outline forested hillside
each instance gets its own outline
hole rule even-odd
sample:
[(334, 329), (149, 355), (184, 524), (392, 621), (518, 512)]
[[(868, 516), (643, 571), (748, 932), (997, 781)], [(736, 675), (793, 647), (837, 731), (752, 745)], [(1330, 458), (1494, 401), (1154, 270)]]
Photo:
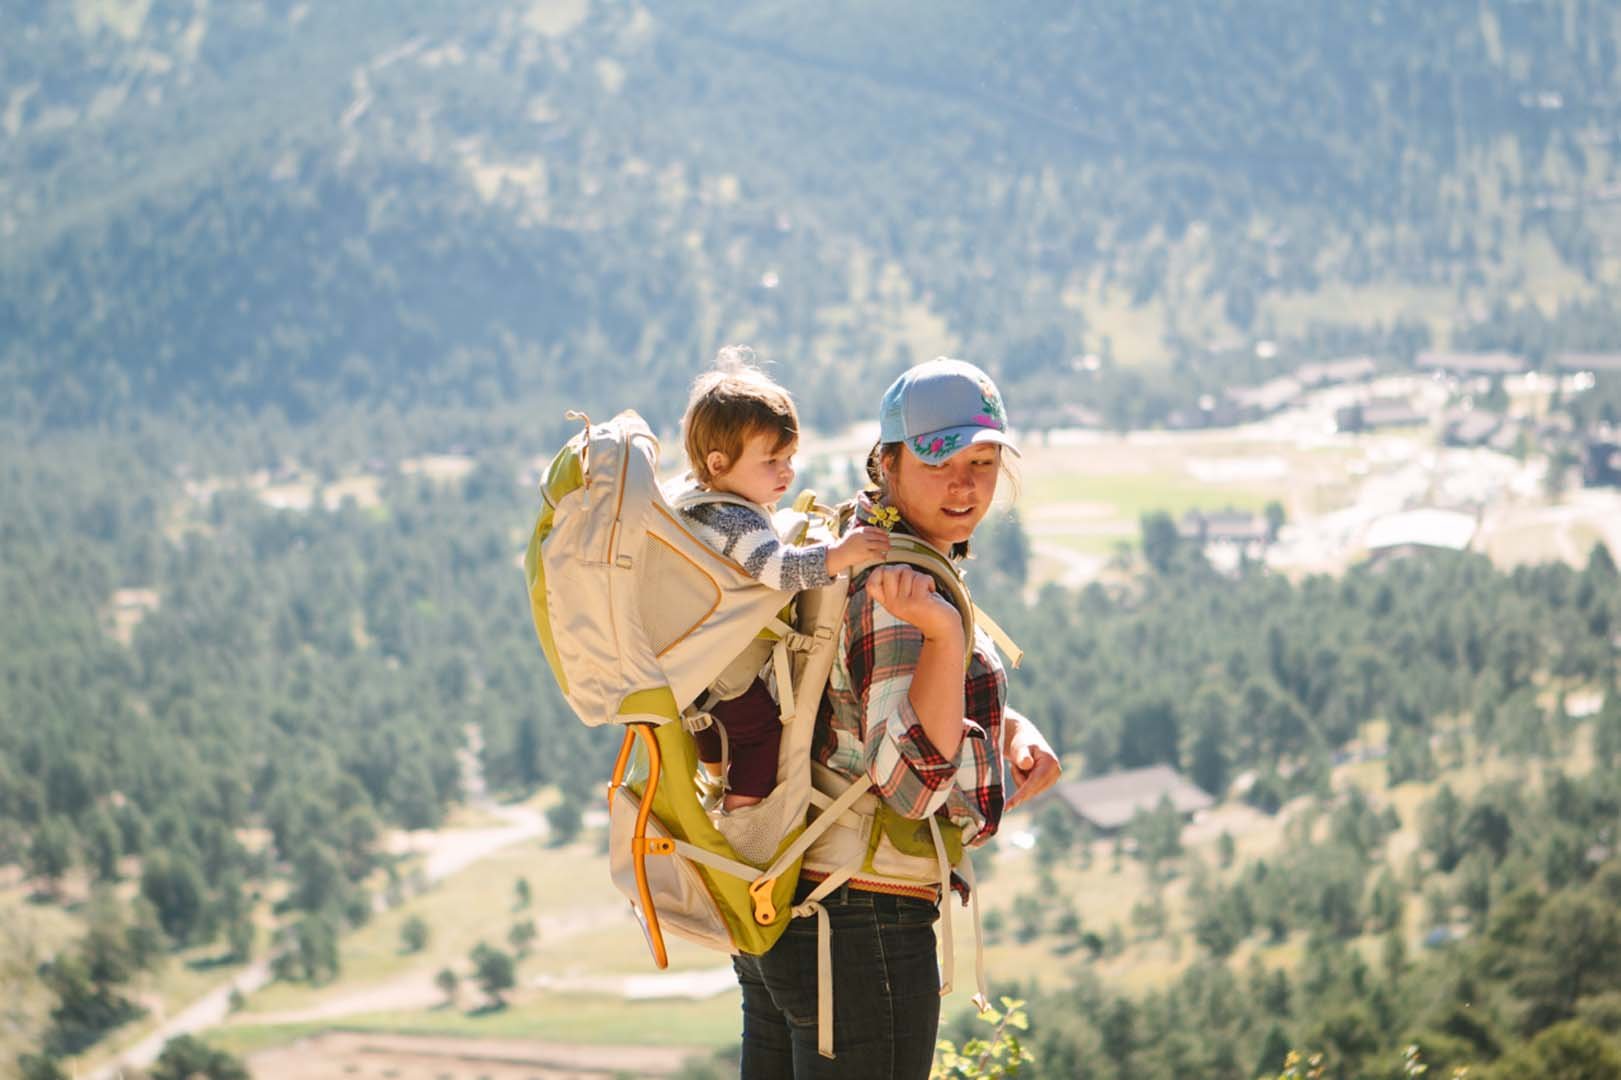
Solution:
[[(957, 349), (993, 365), (1010, 385), (1037, 379), (1124, 422), (1162, 418), (1168, 405), (1257, 372), (1257, 361), (1206, 347), (1264, 334), (1292, 343), (1276, 364), (1334, 350), (1376, 348), (1390, 363), (1466, 329), (1483, 348), (1513, 336), (1512, 313), (1530, 303), (1589, 306), (1542, 346), (1614, 344), (1618, 179), (1613, 162), (1620, 16), (1605, 2), (1324, 9), (1195, 3), (1084, 10), (1049, 4), (1015, 19), (969, 4), (803, 11), (791, 5), (325, 4), (84, 3), (29, 6), (4, 16), (0, 288), (0, 378), (8, 413), (31, 427), (112, 418), (127, 409), (222, 404), (309, 418), (343, 401), (482, 404), (583, 394), (580, 375), (637, 376), (633, 402), (656, 415), (719, 341), (748, 335), (789, 366), (815, 421), (834, 424), (916, 350)], [(1083, 352), (1101, 356), (1097, 369), (1070, 370)]]

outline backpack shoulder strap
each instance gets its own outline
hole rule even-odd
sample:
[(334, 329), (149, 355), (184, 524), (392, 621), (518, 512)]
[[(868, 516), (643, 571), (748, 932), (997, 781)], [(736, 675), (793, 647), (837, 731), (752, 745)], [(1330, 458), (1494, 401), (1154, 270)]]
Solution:
[(965, 666), (972, 661), (975, 633), (975, 609), (962, 576), (950, 559), (925, 541), (905, 533), (891, 533), (890, 549), (882, 561), (885, 564), (904, 564), (929, 574), (934, 578), (943, 597), (957, 609), (962, 620), (965, 638)]
[(1022, 664), (1024, 652), (999, 624), (975, 604), (964, 580), (955, 563), (923, 540), (903, 533), (893, 533), (891, 537), (891, 549), (884, 561), (904, 563), (930, 573), (943, 588), (943, 594), (962, 614), (970, 661), (973, 647), (975, 625), (981, 626), (1014, 669)]
[(973, 608), (977, 623), (983, 627), (997, 647), (1007, 659), (1009, 666), (1016, 669), (1021, 666), (1024, 652), (1004, 629), (990, 616), (975, 604)]

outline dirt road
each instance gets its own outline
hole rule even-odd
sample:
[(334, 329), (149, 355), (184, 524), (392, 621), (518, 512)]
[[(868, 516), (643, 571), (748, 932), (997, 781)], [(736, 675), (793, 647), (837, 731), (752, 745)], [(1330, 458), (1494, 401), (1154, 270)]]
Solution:
[[(154, 1031), (116, 1055), (114, 1059), (85, 1074), (91, 1080), (114, 1080), (128, 1067), (145, 1068), (155, 1061), (167, 1040), (220, 1024), (227, 1017), (233, 989), (246, 996), (268, 984), (270, 977), (268, 960), (261, 959), (250, 964), (232, 979), (210, 991), (163, 1022)], [(432, 834), (418, 850), (426, 855), (423, 871), (429, 884), (460, 871), (501, 848), (542, 836), (547, 829), (543, 816), (531, 807), (486, 805), (481, 808), (504, 820), (502, 825), (481, 829), (445, 830)]]
[(296, 1077), (300, 1080), (352, 1080), (355, 1076), (415, 1078), (478, 1077), (487, 1080), (597, 1080), (608, 1077), (661, 1078), (676, 1075), (689, 1058), (710, 1053), (699, 1047), (607, 1047), (521, 1040), (472, 1039), (346, 1032), (330, 1032), (252, 1056), (250, 1064), (255, 1077)]

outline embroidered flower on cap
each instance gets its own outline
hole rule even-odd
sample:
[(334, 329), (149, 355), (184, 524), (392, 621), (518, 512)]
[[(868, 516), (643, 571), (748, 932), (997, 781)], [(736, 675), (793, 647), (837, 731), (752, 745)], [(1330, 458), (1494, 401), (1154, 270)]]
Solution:
[(961, 436), (955, 433), (942, 436), (920, 436), (912, 439), (912, 449), (921, 456), (933, 457), (949, 453), (959, 448), (961, 441)]
[(1005, 425), (1003, 407), (998, 393), (988, 379), (981, 379), (980, 384), (982, 412), (973, 417), (973, 421), (981, 426), (1002, 429)]

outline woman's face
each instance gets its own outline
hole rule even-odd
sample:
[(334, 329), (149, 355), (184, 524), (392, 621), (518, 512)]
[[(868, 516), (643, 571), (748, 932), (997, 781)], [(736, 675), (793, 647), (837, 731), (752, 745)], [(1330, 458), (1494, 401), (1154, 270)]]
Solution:
[(889, 501), (919, 536), (947, 553), (953, 544), (968, 540), (988, 510), (994, 497), (1000, 468), (1000, 447), (992, 443), (971, 446), (937, 465), (926, 464), (903, 447), (885, 466), (889, 484)]

